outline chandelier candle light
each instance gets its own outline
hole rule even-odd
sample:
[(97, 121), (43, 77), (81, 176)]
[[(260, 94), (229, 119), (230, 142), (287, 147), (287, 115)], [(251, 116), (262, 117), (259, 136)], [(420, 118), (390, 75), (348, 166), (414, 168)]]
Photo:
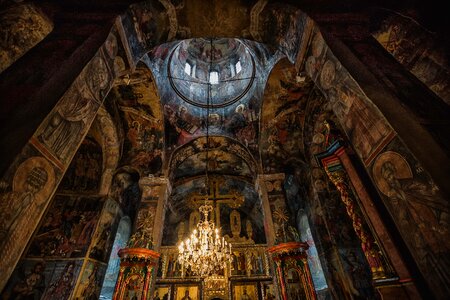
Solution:
[(213, 211), (213, 207), (210, 205), (202, 205), (199, 209), (204, 216), (204, 220), (201, 220), (197, 225), (197, 229), (194, 229), (190, 237), (180, 243), (178, 260), (187, 270), (189, 267), (194, 274), (203, 277), (220, 274), (218, 273), (223, 270), (226, 264), (231, 262), (231, 245), (224, 238), (220, 236), (219, 229), (215, 228), (215, 224), (211, 221), (209, 221), (208, 215)]

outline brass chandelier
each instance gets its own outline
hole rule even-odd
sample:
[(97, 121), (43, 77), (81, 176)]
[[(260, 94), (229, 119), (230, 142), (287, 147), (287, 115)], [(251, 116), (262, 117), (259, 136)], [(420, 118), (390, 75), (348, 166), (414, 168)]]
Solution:
[[(178, 257), (178, 261), (185, 270), (190, 269), (193, 275), (204, 277), (215, 275), (219, 275), (220, 271), (224, 270), (226, 265), (231, 262), (232, 258), (231, 253), (231, 244), (226, 241), (220, 234), (220, 230), (215, 226), (214, 221), (208, 217), (214, 210), (213, 206), (207, 203), (208, 197), (206, 195), (204, 204), (199, 207), (201, 217), (196, 227), (192, 232), (190, 237), (181, 242), (178, 247), (179, 251)], [(208, 83), (208, 93), (206, 109), (207, 113), (206, 118), (206, 158), (205, 169), (206, 187), (207, 195), (209, 190), (208, 173), (209, 133), (209, 112), (211, 96), (211, 84), (215, 84), (211, 79)], [(210, 69), (212, 69), (212, 56), (210, 59)], [(211, 54), (213, 47), (212, 38), (211, 40)]]
[(215, 226), (214, 222), (209, 220), (208, 215), (213, 211), (213, 207), (207, 204), (200, 206), (199, 211), (203, 214), (204, 219), (199, 221), (197, 225), (197, 229), (194, 229), (189, 238), (179, 244), (179, 253), (178, 260), (183, 267), (191, 270), (193, 274), (203, 277), (219, 274), (220, 271), (224, 269), (227, 263), (231, 262), (231, 244), (227, 243), (224, 238), (220, 236), (219, 230)]

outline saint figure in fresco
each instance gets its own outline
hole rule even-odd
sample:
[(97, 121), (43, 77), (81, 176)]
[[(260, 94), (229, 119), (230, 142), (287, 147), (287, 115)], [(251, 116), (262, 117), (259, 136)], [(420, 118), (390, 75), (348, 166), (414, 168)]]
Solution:
[(247, 289), (244, 285), (243, 290), (243, 294), (241, 296), (240, 300), (251, 300), (250, 296), (247, 294)]
[(430, 247), (437, 252), (448, 250), (448, 243), (439, 243), (448, 232), (448, 221), (447, 219), (449, 214), (448, 207), (436, 197), (435, 193), (425, 185), (411, 178), (400, 179), (396, 177), (397, 169), (395, 165), (390, 161), (385, 161), (381, 167), (381, 176), (387, 184), (387, 195), (391, 201), (395, 210), (396, 210), (399, 218), (400, 226), (405, 228), (415, 222), (424, 234), (425, 239)]
[(192, 300), (192, 299), (189, 294), (189, 290), (186, 290), (185, 293), (184, 297), (180, 300)]
[(71, 293), (72, 289), (73, 282), (74, 276), (75, 262), (69, 262), (65, 267), (59, 279), (51, 284), (46, 294), (43, 299), (47, 300), (58, 299), (68, 299)]
[(10, 295), (5, 297), (7, 299), (30, 299), (37, 300), (41, 298), (45, 290), (45, 277), (43, 273), (44, 269), (43, 263), (39, 262), (34, 265), (34, 266), (30, 274), (28, 275), (21, 281), (14, 286)]
[(49, 175), (45, 169), (41, 167), (34, 167), (26, 176), (22, 191), (18, 192), (14, 191), (5, 193), (0, 193), (0, 246), (5, 241), (8, 236), (12, 234), (15, 229), (20, 229), (19, 222), (21, 215), (27, 214), (37, 206), (38, 206), (42, 203), (36, 203), (36, 195), (43, 190), (46, 184), (49, 179)]

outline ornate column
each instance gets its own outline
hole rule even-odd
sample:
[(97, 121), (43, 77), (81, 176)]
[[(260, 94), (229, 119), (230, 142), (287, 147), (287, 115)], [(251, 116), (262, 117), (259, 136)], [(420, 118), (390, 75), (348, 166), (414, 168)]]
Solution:
[(156, 277), (160, 254), (156, 251), (160, 249), (162, 231), (164, 220), (166, 201), (167, 197), (170, 193), (170, 188), (168, 181), (165, 177), (160, 177), (148, 176), (140, 179), (139, 184), (142, 193), (141, 202), (137, 214), (134, 232), (131, 237), (126, 248), (119, 251), (119, 255), (121, 258), (121, 267), (119, 277), (116, 286), (113, 299), (130, 299), (135, 296), (139, 299), (151, 299)]
[(159, 257), (159, 253), (149, 249), (141, 248), (128, 248), (119, 250), (119, 255), (121, 259), (120, 271), (113, 297), (113, 299), (135, 299), (144, 300), (151, 299), (151, 284), (156, 274), (156, 269)]
[(339, 158), (336, 154), (339, 151), (345, 151), (338, 140), (325, 151), (315, 156), (316, 157), (326, 172), (329, 178), (340, 193), (341, 199), (345, 206), (347, 213), (351, 220), (355, 232), (360, 241), (361, 246), (372, 273), (373, 280), (386, 278), (386, 271), (391, 271), (386, 259), (383, 255), (375, 241), (375, 240), (364, 221), (359, 210), (358, 205), (354, 199), (350, 196), (351, 192), (348, 181), (349, 181), (347, 174)]
[(171, 188), (168, 178), (162, 177), (147, 176), (140, 179), (139, 184), (142, 194), (141, 203), (138, 212), (138, 221), (145, 222), (145, 226), (152, 238), (152, 249), (159, 251), (161, 243), (167, 199), (171, 192)]
[(306, 251), (309, 247), (307, 243), (297, 242), (289, 242), (287, 243), (283, 243), (268, 249), (276, 266), (276, 275), (278, 286), (281, 292), (281, 297), (283, 300), (294, 299), (316, 299), (316, 296), (312, 280), (307, 261), (307, 255)]
[(268, 251), (274, 263), (273, 266), (274, 280), (280, 292), (281, 299), (285, 300), (292, 299), (316, 299), (315, 291), (307, 260), (307, 254), (308, 244), (300, 241), (300, 237), (292, 218), (286, 199), (286, 194), (283, 186), (285, 174), (280, 173), (278, 174), (259, 175), (256, 187), (262, 199), (265, 221), (266, 234), (269, 247)]

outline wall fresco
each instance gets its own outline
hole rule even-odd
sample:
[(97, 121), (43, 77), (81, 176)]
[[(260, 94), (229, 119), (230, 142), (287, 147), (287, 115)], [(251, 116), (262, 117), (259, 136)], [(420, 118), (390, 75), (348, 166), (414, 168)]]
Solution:
[[(205, 137), (199, 138), (179, 149), (172, 155), (170, 167), (173, 171), (172, 177), (176, 180), (191, 176), (202, 175), (208, 167), (208, 172), (242, 176), (247, 177), (252, 177), (256, 172), (256, 164), (252, 156), (244, 146), (238, 142), (224, 137), (216, 136), (210, 136), (208, 143)], [(206, 157), (206, 149), (208, 149), (208, 157)], [(206, 164), (208, 161), (208, 166)]]
[(311, 44), (305, 64), (305, 68), (308, 75), (313, 79), (329, 101), (340, 123), (359, 156), (365, 165), (369, 165), (377, 153), (392, 139), (395, 134), (386, 120), (372, 102), (366, 96), (355, 81), (327, 47), (320, 33), (316, 32), (313, 36)]
[(372, 34), (383, 47), (390, 53), (404, 66), (448, 104), (450, 104), (450, 73), (444, 47), (439, 46), (439, 42), (427, 29), (422, 27), (412, 19), (399, 15), (391, 15), (382, 21), (378, 29)]
[(47, 36), (53, 29), (53, 25), (49, 18), (39, 9), (35, 6), (31, 4), (14, 5), (8, 9), (4, 10), (0, 13), (0, 34), (2, 37), (0, 44), (0, 73), (2, 72), (29, 50), (32, 48)]
[(274, 173), (289, 171), (292, 172), (292, 169), (301, 167), (304, 163), (304, 156), (303, 129), (305, 116), (304, 112), (309, 95), (313, 85), (310, 80), (299, 82), (296, 81), (296, 71), (294, 65), (290, 64), (287, 59), (283, 59), (276, 64), (271, 73), (268, 79), (263, 99), (260, 146), (263, 161), (263, 168), (265, 172)]
[(81, 268), (82, 260), (53, 260), (49, 261), (33, 260), (24, 260), (19, 263), (17, 268), (11, 277), (6, 287), (1, 295), (3, 299), (54, 299), (68, 299), (72, 293), (76, 280)]
[(127, 85), (121, 85), (114, 88), (110, 96), (116, 103), (120, 110), (123, 121), (126, 138), (124, 144), (124, 155), (120, 163), (129, 165), (145, 174), (160, 174), (162, 166), (163, 146), (164, 144), (162, 128), (162, 116), (160, 107), (158, 94), (150, 72), (144, 65), (139, 65), (135, 73), (132, 74)]
[(99, 190), (102, 171), (102, 149), (98, 143), (92, 138), (86, 137), (81, 144), (68, 169), (59, 187), (59, 191), (72, 191), (88, 193), (95, 193)]
[[(235, 138), (248, 148), (255, 156), (258, 152), (258, 123), (261, 104), (260, 104), (262, 93), (267, 76), (274, 63), (282, 55), (270, 50), (264, 45), (244, 40), (232, 41), (225, 39), (194, 39), (183, 42), (193, 54), (188, 51), (182, 51), (178, 48), (180, 43), (170, 43), (162, 45), (153, 50), (145, 61), (154, 74), (158, 74), (155, 79), (159, 89), (159, 93), (164, 108), (166, 149), (170, 152), (196, 138), (206, 134), (206, 120), (209, 125), (208, 130), (211, 135), (222, 135)], [(242, 67), (249, 68), (253, 66), (259, 75), (239, 99), (222, 107), (210, 107), (208, 117), (204, 109), (185, 100), (167, 83), (167, 78), (186, 76), (184, 71), (185, 65), (172, 63), (174, 59), (191, 61), (193, 68), (206, 63), (202, 57), (203, 53), (207, 53), (207, 47), (201, 47), (209, 43), (218, 43), (219, 48), (209, 53), (221, 53), (222, 59), (217, 60), (217, 64), (229, 71), (229, 65), (219, 65), (228, 59), (243, 59), (251, 54), (255, 64), (242, 61)], [(214, 85), (211, 93), (223, 93), (219, 97), (227, 97), (229, 88), (233, 90), (237, 83), (233, 83), (234, 77), (227, 81), (220, 81), (224, 75), (219, 73), (219, 83)], [(191, 80), (204, 83), (204, 87), (208, 85), (208, 81), (198, 79), (208, 75), (195, 71)], [(227, 45), (241, 44), (235, 52), (220, 48), (223, 43)], [(180, 73), (180, 76), (169, 74), (168, 66)], [(201, 90), (206, 93), (207, 89), (194, 89), (188, 93), (195, 95)], [(177, 57), (172, 59), (174, 50), (178, 50)], [(246, 74), (250, 70), (245, 69), (240, 72)], [(205, 101), (206, 94), (200, 100)], [(180, 58), (180, 54), (188, 57)]]
[(120, 207), (116, 201), (109, 199), (107, 199), (103, 207), (99, 220), (96, 231), (91, 240), (89, 257), (98, 261), (106, 263), (110, 253), (108, 252), (111, 250), (114, 239), (113, 233), (116, 232), (118, 224), (122, 214)]
[(99, 263), (95, 261), (88, 260), (85, 265), (79, 281), (73, 295), (75, 299), (85, 300), (98, 299), (100, 294), (101, 286), (106, 267), (104, 264)]
[(385, 151), (376, 158), (371, 166), (371, 174), (384, 202), (423, 274), (428, 278), (434, 278), (430, 282), (437, 294), (444, 295), (450, 291), (448, 285), (443, 284), (449, 276), (449, 266), (447, 260), (450, 250), (450, 244), (448, 238), (449, 219), (450, 213), (448, 202), (441, 194), (439, 189), (423, 169), (418, 161), (408, 153), (406, 149), (399, 140), (395, 139), (386, 147)]
[(295, 63), (300, 46), (300, 43), (305, 29), (307, 18), (306, 14), (305, 14), (296, 8), (283, 4), (271, 4), (266, 5), (258, 17), (258, 25), (260, 26), (258, 29), (258, 34), (264, 42), (278, 48), (281, 52), (287, 56), (291, 63)]
[(96, 227), (99, 215), (103, 203), (100, 199), (95, 197), (67, 196), (58, 195), (54, 199), (40, 226), (31, 242), (26, 257), (44, 257), (61, 258), (84, 257), (89, 246)]

